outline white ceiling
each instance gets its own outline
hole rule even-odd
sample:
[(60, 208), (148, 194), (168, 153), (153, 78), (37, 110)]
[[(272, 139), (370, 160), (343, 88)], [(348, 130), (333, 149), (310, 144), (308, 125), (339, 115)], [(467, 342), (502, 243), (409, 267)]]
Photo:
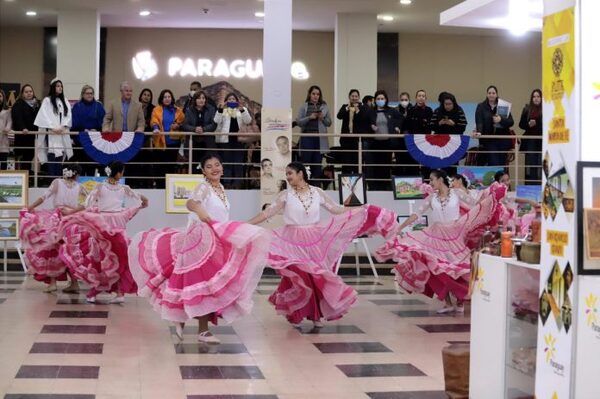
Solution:
[(498, 29), (506, 29), (514, 31), (524, 31), (528, 30), (541, 31), (542, 26), (543, 4), (543, 0), (465, 0), (465, 1), (441, 13), (440, 18), (440, 24), (447, 26)]
[[(0, 26), (56, 26), (57, 14), (61, 9), (97, 9), (101, 16), (102, 27), (189, 28), (262, 29), (262, 23), (253, 13), (263, 10), (263, 2), (258, 0), (106, 0), (102, 1), (80, 0), (0, 0)], [(495, 34), (499, 32), (486, 29), (440, 26), (439, 20), (441, 12), (458, 4), (463, 0), (413, 0), (413, 4), (406, 6), (400, 5), (398, 0), (294, 0), (294, 14), (293, 30), (334, 31), (336, 13), (364, 13), (393, 15), (394, 22), (380, 22), (380, 32), (419, 32), (465, 34)], [(152, 16), (143, 18), (137, 14), (142, 10), (151, 10)], [(35, 17), (26, 17), (25, 12), (33, 9), (39, 14)], [(204, 14), (203, 9), (208, 9), (208, 13)]]

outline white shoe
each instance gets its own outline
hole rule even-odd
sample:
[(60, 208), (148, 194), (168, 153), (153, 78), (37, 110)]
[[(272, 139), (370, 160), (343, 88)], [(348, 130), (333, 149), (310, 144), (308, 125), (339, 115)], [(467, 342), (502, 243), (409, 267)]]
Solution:
[(57, 287), (56, 284), (50, 284), (42, 291), (45, 293), (51, 293), (57, 291)]
[(324, 324), (320, 321), (313, 321), (313, 324), (314, 328), (323, 328), (324, 326)]
[(455, 308), (455, 312), (460, 314), (464, 314), (465, 310), (464, 305), (457, 305)]
[(198, 341), (201, 342), (209, 344), (220, 344), (220, 340), (216, 337), (209, 331), (201, 332), (198, 336)]
[(437, 314), (444, 314), (451, 313), (455, 312), (455, 308), (454, 305), (445, 305), (444, 307), (436, 311)]
[(117, 296), (109, 301), (109, 304), (122, 304), (126, 301), (125, 300), (124, 296)]
[(175, 334), (180, 341), (183, 341), (184, 339), (183, 333), (184, 323), (176, 323), (175, 326)]
[(96, 304), (96, 297), (94, 296), (90, 297), (86, 297), (86, 302), (94, 304), (95, 302)]

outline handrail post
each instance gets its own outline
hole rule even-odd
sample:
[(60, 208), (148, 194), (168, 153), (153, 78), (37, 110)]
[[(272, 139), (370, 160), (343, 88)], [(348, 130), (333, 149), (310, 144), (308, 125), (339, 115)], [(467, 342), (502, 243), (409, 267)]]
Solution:
[(362, 136), (359, 137), (358, 148), (358, 171), (361, 175), (363, 171), (362, 162), (363, 157), (362, 150)]
[(188, 137), (188, 174), (193, 174), (193, 158), (192, 160), (193, 152), (193, 137), (190, 132), (190, 135), (186, 137)]

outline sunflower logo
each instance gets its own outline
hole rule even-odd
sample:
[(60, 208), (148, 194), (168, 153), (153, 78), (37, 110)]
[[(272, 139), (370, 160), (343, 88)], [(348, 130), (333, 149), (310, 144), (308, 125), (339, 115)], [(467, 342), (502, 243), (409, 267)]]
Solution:
[(552, 68), (553, 72), (557, 78), (559, 77), (562, 71), (564, 64), (564, 56), (562, 51), (560, 48), (556, 48), (553, 54), (552, 61)]
[(587, 324), (588, 326), (592, 326), (593, 324), (598, 322), (597, 304), (598, 298), (594, 295), (590, 293), (585, 299), (586, 309), (585, 311)]
[(142, 81), (145, 81), (152, 78), (157, 75), (158, 71), (158, 66), (150, 51), (144, 51), (137, 53), (131, 61), (133, 70), (136, 78)]
[(555, 343), (556, 345), (556, 338), (551, 335), (553, 334), (548, 334), (544, 336), (544, 340), (546, 345), (544, 351), (546, 355), (546, 362), (550, 362), (550, 360), (553, 360), (556, 352)]

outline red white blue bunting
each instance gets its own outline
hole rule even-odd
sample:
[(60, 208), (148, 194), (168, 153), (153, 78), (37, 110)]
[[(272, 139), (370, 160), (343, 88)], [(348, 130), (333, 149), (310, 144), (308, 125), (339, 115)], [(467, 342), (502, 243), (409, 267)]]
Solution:
[(464, 157), (469, 147), (470, 137), (465, 135), (447, 135), (430, 134), (426, 135), (406, 135), (405, 138), (406, 147), (411, 156), (419, 163), (430, 168), (443, 168), (455, 164)]
[(87, 155), (95, 161), (102, 165), (107, 165), (114, 161), (128, 162), (139, 152), (143, 145), (144, 141), (144, 134), (137, 132), (98, 132), (84, 131), (79, 133), (79, 138), (82, 146)]

